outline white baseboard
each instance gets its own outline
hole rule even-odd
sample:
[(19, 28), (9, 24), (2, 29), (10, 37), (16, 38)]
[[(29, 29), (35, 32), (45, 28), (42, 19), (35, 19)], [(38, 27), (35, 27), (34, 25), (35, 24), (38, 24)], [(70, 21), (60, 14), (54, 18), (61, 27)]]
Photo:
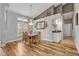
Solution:
[(3, 44), (2, 43), (0, 47), (5, 46), (6, 43), (13, 42), (18, 40), (22, 40), (17, 38), (15, 39), (5, 41)]
[(79, 47), (77, 43), (76, 46), (78, 52), (79, 54)]

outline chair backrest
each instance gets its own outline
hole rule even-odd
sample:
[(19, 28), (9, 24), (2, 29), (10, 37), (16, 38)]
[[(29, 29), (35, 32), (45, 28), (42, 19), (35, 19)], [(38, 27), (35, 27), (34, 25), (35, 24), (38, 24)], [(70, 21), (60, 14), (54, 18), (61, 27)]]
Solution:
[(38, 32), (39, 39), (41, 39), (41, 32)]
[(23, 32), (23, 39), (21, 40), (26, 41), (30, 38), (29, 37), (27, 32)]
[(38, 44), (41, 43), (41, 32), (38, 32)]
[(26, 31), (25, 34), (26, 38), (28, 38), (28, 33)]

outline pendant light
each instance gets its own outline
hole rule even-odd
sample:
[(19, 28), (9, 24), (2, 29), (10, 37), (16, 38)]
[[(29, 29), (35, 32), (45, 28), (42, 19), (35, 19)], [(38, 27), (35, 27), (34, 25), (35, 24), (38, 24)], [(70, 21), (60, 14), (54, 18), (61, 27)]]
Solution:
[[(29, 19), (29, 25), (31, 25), (32, 27), (33, 23), (33, 19)], [(32, 17), (32, 5), (30, 5), (30, 13), (31, 15), (30, 16)]]

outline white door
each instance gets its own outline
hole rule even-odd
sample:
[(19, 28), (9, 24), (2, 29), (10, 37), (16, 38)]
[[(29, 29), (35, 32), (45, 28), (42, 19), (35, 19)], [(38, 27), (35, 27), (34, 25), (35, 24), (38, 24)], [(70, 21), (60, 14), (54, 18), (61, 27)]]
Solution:
[(64, 24), (64, 28), (63, 33), (64, 31), (64, 36), (71, 36), (72, 32), (72, 24)]

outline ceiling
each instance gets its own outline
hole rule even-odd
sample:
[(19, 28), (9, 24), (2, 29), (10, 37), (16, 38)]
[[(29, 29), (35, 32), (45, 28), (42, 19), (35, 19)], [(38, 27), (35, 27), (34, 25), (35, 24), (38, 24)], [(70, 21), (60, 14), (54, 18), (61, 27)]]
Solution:
[[(21, 14), (21, 15), (27, 16), (32, 18), (34, 18), (43, 12), (42, 12), (49, 8), (49, 7), (51, 7), (53, 4), (55, 6), (59, 5), (60, 3), (9, 3), (9, 7), (8, 10)], [(29, 6), (32, 5), (32, 8)], [(32, 11), (31, 10), (32, 9)], [(31, 13), (32, 12), (32, 13)]]

